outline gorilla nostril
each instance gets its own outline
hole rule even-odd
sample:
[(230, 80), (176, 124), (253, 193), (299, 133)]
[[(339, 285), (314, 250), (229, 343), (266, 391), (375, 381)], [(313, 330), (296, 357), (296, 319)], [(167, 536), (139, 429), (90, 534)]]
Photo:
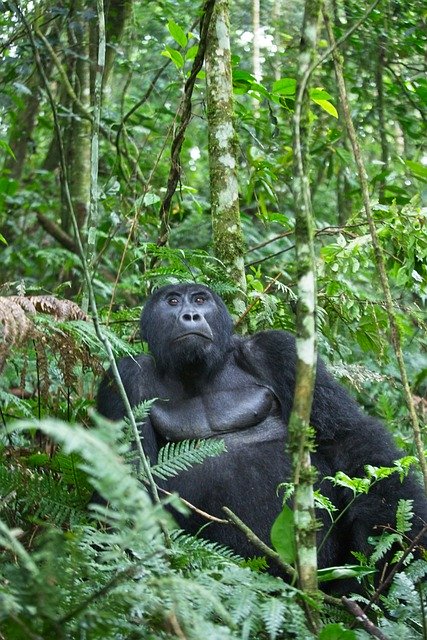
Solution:
[(184, 313), (182, 316), (182, 320), (186, 321), (187, 322), (198, 322), (201, 320), (201, 316), (197, 313), (191, 314), (193, 313)]

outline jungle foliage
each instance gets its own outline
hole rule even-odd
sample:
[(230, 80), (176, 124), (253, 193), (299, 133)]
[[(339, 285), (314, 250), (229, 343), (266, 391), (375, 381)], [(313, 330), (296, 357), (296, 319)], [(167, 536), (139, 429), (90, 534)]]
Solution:
[[(360, 624), (354, 609), (333, 598), (314, 604), (304, 593), (265, 572), (265, 557), (247, 561), (224, 549), (176, 530), (163, 504), (186, 509), (174, 495), (153, 503), (133, 470), (132, 427), (126, 422), (113, 428), (93, 411), (96, 389), (107, 359), (93, 316), (86, 274), (90, 276), (102, 332), (117, 357), (141, 352), (137, 321), (144, 299), (154, 286), (194, 278), (211, 286), (229, 303), (238, 330), (250, 332), (272, 328), (294, 330), (297, 283), (292, 133), (296, 91), (296, 74), (304, 1), (264, 0), (256, 26), (257, 3), (231, 2), (230, 26), (240, 215), (244, 241), (245, 293), (212, 247), (205, 70), (198, 71), (191, 97), (191, 115), (181, 143), (179, 177), (166, 218), (162, 217), (186, 85), (198, 52), (201, 8), (188, 0), (90, 2), (86, 0), (0, 1), (0, 550), (0, 637), (7, 640), (135, 638), (353, 640), (371, 637), (427, 640), (426, 556), (414, 559), (407, 533), (412, 515), (410, 502), (399, 504), (395, 528), (372, 541), (372, 556), (355, 558), (353, 570), (366, 587), (365, 595), (351, 598), (367, 612), (373, 626)], [(421, 146), (426, 132), (426, 11), (422, 1), (381, 0), (340, 47), (352, 118), (363, 154), (374, 221), (383, 255), (410, 386), (424, 440), (427, 396), (426, 318), (427, 280), (427, 157)], [(388, 474), (421, 467), (390, 334), (390, 322), (378, 273), (355, 161), (343, 118), (331, 57), (315, 69), (309, 95), (309, 152), (317, 278), (318, 346), (334, 375), (350, 386), (365, 408), (385, 421), (406, 456), (392, 469), (368, 469), (366, 479), (336, 477), (357, 495)], [(221, 443), (186, 442), (166, 447), (152, 471), (156, 477), (166, 477), (221, 452)], [(94, 159), (91, 155), (95, 117), (100, 4), (105, 11), (106, 53), (103, 74), (95, 212), (92, 208)], [(334, 0), (328, 8), (337, 41), (362, 17), (367, 7), (354, 0)], [(393, 559), (388, 590), (377, 592), (372, 578), (375, 562), (397, 541), (402, 551)], [(319, 606), (321, 631), (313, 632), (305, 612)], [(318, 57), (328, 46), (323, 22), (319, 23)], [(111, 504), (87, 506), (94, 489)], [(334, 508), (318, 495), (316, 499), (334, 520)], [(86, 273), (82, 268), (78, 237), (84, 245)], [(76, 213), (76, 226), (70, 214), (67, 192)]]

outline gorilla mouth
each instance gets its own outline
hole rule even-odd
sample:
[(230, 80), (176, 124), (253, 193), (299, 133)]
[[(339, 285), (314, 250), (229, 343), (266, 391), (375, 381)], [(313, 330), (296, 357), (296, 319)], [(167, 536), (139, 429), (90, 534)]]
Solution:
[(212, 336), (209, 335), (205, 333), (196, 331), (193, 331), (182, 334), (173, 339), (173, 342), (176, 342), (186, 338), (194, 336), (201, 337), (207, 340), (212, 341)]

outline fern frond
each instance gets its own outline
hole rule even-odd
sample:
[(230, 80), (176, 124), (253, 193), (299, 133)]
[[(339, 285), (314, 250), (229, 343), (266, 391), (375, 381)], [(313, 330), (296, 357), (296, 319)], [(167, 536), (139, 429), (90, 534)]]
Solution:
[(194, 571), (194, 570), (205, 571), (217, 568), (231, 563), (237, 565), (243, 564), (244, 560), (228, 547), (188, 534), (181, 530), (174, 530), (171, 534), (171, 540), (172, 544), (171, 548), (172, 564), (181, 570)]
[(285, 618), (286, 606), (282, 601), (275, 597), (271, 597), (262, 604), (260, 608), (261, 617), (270, 636), (271, 640), (275, 640), (281, 629)]
[(396, 514), (396, 528), (399, 533), (403, 534), (411, 530), (412, 526), (412, 520), (414, 515), (412, 507), (413, 505), (413, 500), (400, 499), (398, 503)]
[[(401, 535), (396, 533), (388, 534), (390, 533), (386, 533), (379, 538), (374, 541), (375, 549), (370, 557), (370, 562), (374, 564), (380, 560), (392, 547), (396, 542), (401, 542)], [(373, 541), (370, 539), (371, 543)]]
[(152, 467), (153, 474), (162, 479), (165, 479), (173, 477), (197, 464), (201, 464), (207, 457), (215, 457), (226, 451), (224, 441), (217, 439), (203, 439), (201, 440), (185, 440), (178, 442), (171, 442), (165, 445), (159, 452), (158, 459), (158, 463)]

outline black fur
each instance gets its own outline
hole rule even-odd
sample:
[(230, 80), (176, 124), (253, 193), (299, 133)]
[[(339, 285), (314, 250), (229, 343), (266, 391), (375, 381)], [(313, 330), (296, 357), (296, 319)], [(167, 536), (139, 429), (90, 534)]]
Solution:
[[(277, 484), (290, 478), (290, 464), (286, 449), (286, 429), (293, 400), (296, 355), (294, 338), (284, 331), (266, 331), (244, 338), (233, 335), (231, 318), (222, 300), (204, 285), (182, 284), (160, 288), (146, 303), (141, 318), (141, 335), (148, 343), (152, 355), (121, 359), (119, 368), (131, 405), (135, 406), (145, 399), (158, 398), (142, 431), (144, 448), (152, 463), (156, 461), (158, 449), (168, 441), (219, 436), (225, 440), (227, 451), (217, 458), (209, 459), (165, 483), (167, 489), (177, 491), (198, 508), (223, 518), (222, 505), (228, 506), (268, 544), (272, 523), (282, 507), (276, 492)], [(312, 460), (318, 471), (320, 488), (341, 512), (352, 497), (351, 493), (323, 479), (341, 470), (350, 476), (364, 476), (364, 465), (391, 466), (400, 455), (387, 431), (379, 422), (364, 414), (343, 387), (334, 380), (319, 360), (311, 419), (316, 431), (316, 447)], [(368, 536), (380, 534), (383, 526), (394, 525), (397, 502), (401, 498), (413, 500), (416, 516), (412, 536), (423, 527), (427, 519), (427, 503), (422, 487), (411, 475), (402, 482), (396, 473), (380, 482), (369, 493), (356, 499), (321, 547), (318, 560), (321, 567), (355, 563), (350, 551), (369, 552)], [(203, 535), (214, 541), (229, 545), (245, 557), (258, 553), (240, 532), (230, 526), (211, 523), (203, 529)], [(123, 405), (108, 372), (100, 387), (98, 399), (99, 412), (113, 420), (123, 418)], [(177, 514), (180, 525), (194, 534), (207, 522), (193, 513), (187, 518)], [(319, 541), (331, 523), (323, 510), (317, 516), (324, 522)]]

